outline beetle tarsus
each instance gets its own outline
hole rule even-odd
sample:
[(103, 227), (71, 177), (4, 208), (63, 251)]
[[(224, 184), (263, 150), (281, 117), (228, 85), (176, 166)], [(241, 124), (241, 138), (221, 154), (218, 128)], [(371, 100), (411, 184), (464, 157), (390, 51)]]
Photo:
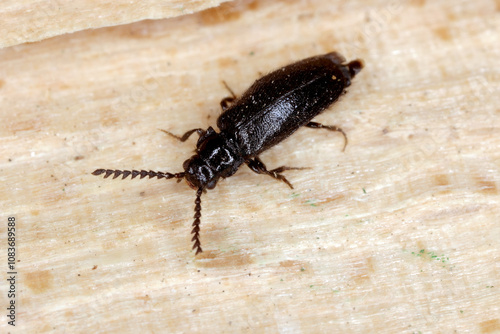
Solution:
[(188, 131), (181, 136), (178, 136), (168, 131), (162, 129), (158, 129), (161, 131), (182, 142), (184, 142), (195, 132), (200, 136), (204, 135), (206, 131), (200, 128), (196, 128)]
[(285, 176), (281, 174), (283, 171), (290, 170), (300, 170), (309, 168), (307, 167), (294, 167), (282, 166), (268, 171), (265, 165), (258, 157), (253, 158), (255, 159), (250, 159), (246, 161), (246, 163), (250, 169), (254, 172), (258, 174), (263, 174), (268, 175), (275, 179), (279, 180), (285, 183), (292, 189), (294, 189), (292, 184), (287, 180)]
[(348, 139), (346, 134), (340, 127), (332, 125), (324, 125), (320, 123), (314, 122), (310, 122), (305, 125), (310, 128), (321, 129), (325, 129), (331, 131), (339, 132), (343, 135), (344, 139), (344, 148), (343, 146), (342, 152), (344, 152), (346, 147), (348, 143)]

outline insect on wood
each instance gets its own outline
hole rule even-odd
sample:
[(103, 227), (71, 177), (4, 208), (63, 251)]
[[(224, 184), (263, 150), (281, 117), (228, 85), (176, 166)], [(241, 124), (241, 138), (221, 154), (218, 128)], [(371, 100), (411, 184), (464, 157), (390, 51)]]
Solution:
[(161, 130), (184, 143), (195, 132), (199, 136), (196, 146), (196, 153), (183, 163), (183, 172), (173, 173), (156, 171), (136, 170), (96, 169), (92, 174), (116, 178), (120, 176), (124, 179), (130, 175), (133, 180), (136, 176), (163, 179), (184, 179), (190, 187), (196, 190), (192, 242), (197, 254), (202, 252), (200, 237), (201, 197), (202, 193), (215, 187), (220, 178), (226, 178), (232, 176), (245, 163), (254, 173), (266, 175), (286, 183), (290, 188), (294, 188), (282, 173), (287, 170), (302, 169), (284, 166), (269, 170), (259, 158), (259, 154), (284, 140), (302, 126), (339, 132), (344, 136), (344, 150), (347, 144), (347, 136), (340, 127), (332, 125), (324, 125), (311, 120), (336, 101), (350, 84), (352, 79), (363, 67), (362, 60), (354, 60), (348, 63), (343, 56), (334, 52), (301, 60), (281, 68), (266, 75), (258, 80), (239, 98), (226, 86), (232, 95), (221, 100), (222, 113), (216, 122), (220, 132), (216, 132), (212, 127), (192, 129), (179, 137), (167, 131)]

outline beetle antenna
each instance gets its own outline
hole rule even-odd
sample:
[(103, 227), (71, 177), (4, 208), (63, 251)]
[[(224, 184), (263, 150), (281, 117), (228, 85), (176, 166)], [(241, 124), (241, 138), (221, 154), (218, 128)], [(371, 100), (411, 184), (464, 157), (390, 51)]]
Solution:
[(194, 242), (192, 250), (196, 248), (196, 253), (195, 255), (202, 252), (201, 244), (199, 238), (200, 225), (201, 211), (201, 200), (202, 188), (198, 188), (196, 195), (195, 204), (195, 208), (194, 221), (192, 225), (193, 227), (191, 234), (195, 234), (194, 235), (191, 241), (195, 241)]
[(131, 180), (140, 175), (140, 179), (145, 178), (143, 177), (149, 176), (150, 179), (156, 177), (159, 179), (163, 178), (168, 179), (174, 178), (181, 179), (185, 177), (185, 172), (176, 173), (172, 173), (156, 171), (136, 170), (128, 171), (130, 170), (123, 170), (101, 169), (97, 169), (91, 174), (97, 176), (104, 174), (104, 178), (108, 178), (109, 176), (113, 175), (113, 180), (122, 175), (122, 179), (124, 179), (131, 175)]

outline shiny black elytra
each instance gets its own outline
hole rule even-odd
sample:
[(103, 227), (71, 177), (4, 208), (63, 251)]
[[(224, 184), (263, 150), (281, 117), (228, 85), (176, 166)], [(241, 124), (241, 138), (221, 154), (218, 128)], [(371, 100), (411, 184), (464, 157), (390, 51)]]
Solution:
[(174, 173), (149, 171), (100, 169), (95, 170), (92, 174), (97, 176), (104, 174), (104, 179), (112, 175), (114, 179), (120, 176), (124, 179), (131, 175), (132, 179), (138, 176), (162, 179), (185, 179), (188, 185), (196, 191), (195, 210), (192, 234), (193, 247), (198, 255), (202, 251), (199, 234), (201, 213), (201, 194), (208, 189), (213, 189), (220, 178), (226, 178), (233, 175), (244, 162), (256, 174), (265, 174), (282, 181), (293, 189), (291, 183), (282, 175), (283, 171), (300, 168), (283, 166), (269, 171), (259, 158), (259, 154), (284, 140), (302, 126), (341, 132), (344, 137), (344, 150), (347, 144), (347, 138), (343, 130), (337, 126), (325, 125), (310, 121), (338, 99), (346, 87), (350, 86), (351, 80), (363, 67), (362, 60), (355, 60), (345, 64), (345, 58), (337, 52), (325, 54), (305, 59), (281, 68), (259, 79), (239, 98), (226, 86), (233, 96), (221, 100), (222, 113), (217, 120), (219, 134), (211, 127), (205, 130), (199, 128), (188, 131), (181, 138), (165, 130), (161, 130), (183, 142), (195, 132), (199, 135), (196, 148), (196, 154), (183, 163), (184, 172)]

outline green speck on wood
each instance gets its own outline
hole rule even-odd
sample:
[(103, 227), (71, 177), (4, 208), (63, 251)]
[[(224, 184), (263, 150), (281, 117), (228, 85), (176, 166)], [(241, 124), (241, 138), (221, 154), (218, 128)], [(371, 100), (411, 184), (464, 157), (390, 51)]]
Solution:
[(413, 255), (418, 257), (422, 257), (427, 256), (428, 259), (431, 260), (435, 260), (444, 263), (448, 261), (449, 261), (449, 257), (447, 257), (443, 254), (439, 256), (437, 255), (432, 251), (426, 251), (425, 249), (421, 249), (418, 253), (412, 252), (410, 253)]
[(314, 203), (314, 200), (308, 200), (304, 203), (311, 205), (309, 206), (317, 207), (318, 205)]

